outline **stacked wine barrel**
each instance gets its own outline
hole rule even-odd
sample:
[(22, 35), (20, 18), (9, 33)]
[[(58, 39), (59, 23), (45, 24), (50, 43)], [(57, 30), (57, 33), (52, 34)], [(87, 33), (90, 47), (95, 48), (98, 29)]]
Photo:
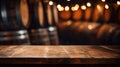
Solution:
[(27, 0), (1, 0), (0, 3), (0, 44), (5, 45), (17, 45), (30, 44), (29, 39), (29, 37), (26, 29), (28, 28), (29, 22), (29, 11), (28, 7)]
[(71, 18), (71, 11), (70, 10), (68, 11), (63, 10), (65, 11), (60, 11), (59, 14), (59, 18), (64, 21), (70, 20)]
[[(59, 41), (58, 30), (58, 23), (59, 21), (58, 16), (58, 12), (56, 4), (55, 3), (52, 5), (48, 5), (48, 10), (47, 8), (48, 12), (49, 24), (50, 25), (48, 29), (49, 37), (50, 37), (50, 41), (52, 45), (59, 45)], [(51, 18), (51, 22), (50, 20)]]
[(88, 22), (91, 22), (92, 20), (93, 8), (94, 7), (87, 7), (84, 13), (84, 20)]
[(54, 45), (58, 45), (59, 43), (58, 35), (57, 30), (57, 26), (56, 28), (58, 20), (57, 16), (58, 18), (57, 8), (54, 3), (54, 5), (49, 5), (49, 4), (48, 0), (31, 0), (29, 1), (30, 11), (31, 18), (29, 32), (31, 44), (36, 45), (51, 45), (49, 44)]
[(78, 21), (83, 19), (82, 15), (83, 17), (83, 11), (80, 9), (76, 10), (78, 11), (73, 11), (72, 16), (73, 21)]
[[(36, 45), (41, 45), (39, 44), (45, 45), (50, 44), (50, 42), (48, 32), (46, 27), (44, 23), (46, 22), (44, 21), (45, 17), (44, 19), (45, 15), (44, 17), (45, 12), (43, 6), (43, 1), (41, 0), (31, 0), (29, 1), (30, 11), (30, 16), (31, 16), (30, 20), (31, 18), (30, 22), (30, 26), (29, 33), (30, 39), (32, 46), (33, 44)], [(46, 19), (47, 21), (47, 18)]]
[(120, 37), (120, 26), (119, 26), (115, 24), (106, 24), (102, 25), (98, 32), (97, 37), (97, 38), (99, 42), (99, 44), (104, 44), (115, 45), (119, 45), (120, 43), (119, 41)]
[[(116, 45), (120, 44), (119, 39), (120, 41), (120, 25), (116, 25), (119, 24), (120, 24), (120, 6), (112, 5), (108, 3), (107, 2), (107, 7), (105, 3), (100, 3), (98, 6), (98, 3), (92, 6), (93, 7), (88, 7), (84, 10), (83, 11), (80, 7), (78, 10), (74, 11), (68, 10), (70, 11), (62, 11), (58, 12), (56, 4), (53, 2), (55, 4), (49, 4), (50, 1), (48, 0), (1, 0), (0, 3), (0, 44), (7, 45), (11, 44), (14, 45), (30, 44), (31, 43), (33, 45), (58, 45), (59, 43), (59, 36), (62, 42), (63, 45), (65, 40), (67, 44), (107, 44)], [(65, 22), (57, 23), (61, 20), (57, 20), (60, 19)]]
[[(120, 43), (118, 40), (120, 39), (120, 35), (119, 33), (120, 27), (119, 29), (120, 25), (119, 26), (120, 22), (120, 14), (119, 16), (120, 10), (120, 6), (116, 4), (115, 4), (106, 3), (100, 2), (95, 4), (90, 7), (88, 7), (84, 10), (83, 10), (80, 8), (78, 10), (74, 11), (69, 12), (71, 11), (69, 10), (70, 11), (66, 13), (66, 14), (67, 17), (64, 16), (65, 14), (61, 15), (63, 14), (59, 13), (62, 14), (58, 16), (62, 17), (63, 22), (60, 23), (59, 26), (61, 30), (60, 31), (60, 36), (63, 41), (61, 42), (66, 41), (63, 43), (72, 44), (70, 43), (75, 44), (100, 44), (115, 45), (119, 45)], [(72, 19), (71, 20), (71, 21), (68, 20)], [(61, 11), (64, 12), (66, 11)], [(80, 4), (78, 5), (80, 6)]]

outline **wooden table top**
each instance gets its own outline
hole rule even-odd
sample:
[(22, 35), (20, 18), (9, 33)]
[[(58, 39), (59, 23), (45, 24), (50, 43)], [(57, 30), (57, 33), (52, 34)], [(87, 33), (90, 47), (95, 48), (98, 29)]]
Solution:
[(35, 58), (33, 59), (42, 58), (59, 58), (57, 59), (62, 58), (62, 59), (73, 58), (71, 59), (75, 58), (73, 59), (77, 58), (84, 59), (84, 58), (91, 59), (116, 59), (116, 58), (119, 59), (120, 57), (120, 52), (119, 46), (115, 46), (113, 47), (117, 48), (119, 49), (115, 49), (109, 48), (114, 46), (99, 46), (91, 45), (85, 45), (77, 46), (73, 45), (75, 46), (0, 46), (0, 59), (11, 58), (22, 58), (20, 59), (25, 58), (23, 59), (28, 58)]
[(120, 58), (120, 53), (119, 49), (116, 49), (116, 51), (108, 48), (106, 48), (103, 46), (0, 46), (0, 58)]

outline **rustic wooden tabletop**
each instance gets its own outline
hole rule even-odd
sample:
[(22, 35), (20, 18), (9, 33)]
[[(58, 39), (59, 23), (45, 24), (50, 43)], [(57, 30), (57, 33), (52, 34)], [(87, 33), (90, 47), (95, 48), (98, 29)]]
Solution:
[[(85, 59), (85, 60), (83, 60), (85, 62), (85, 60), (87, 60), (87, 62), (90, 61), (90, 63), (98, 63), (98, 62), (96, 62), (97, 59), (98, 61), (105, 63), (107, 62), (108, 63), (109, 62), (109, 63), (117, 63), (120, 62), (120, 61), (117, 60), (120, 58), (120, 49), (119, 50), (120, 46), (99, 46), (98, 44), (96, 47), (95, 45), (81, 45), (81, 46), (75, 46), (75, 45), (73, 46), (71, 45), (71, 46), (28, 46), (26, 45), (26, 46), (24, 46), (22, 45), (22, 46), (0, 46), (0, 63), (3, 63), (3, 62), (6, 63), (7, 62), (7, 63), (11, 63), (12, 60), (9, 59), (14, 59), (14, 61), (16, 61), (16, 59), (19, 59), (19, 60), (17, 60), (18, 62), (20, 63), (20, 62), (23, 62), (23, 61), (21, 61), (19, 62), (19, 60), (21, 60), (22, 59), (25, 60), (26, 59), (26, 63), (28, 63), (28, 60), (27, 60), (29, 58), (29, 59), (32, 59), (31, 62), (34, 59), (38, 60), (39, 57), (39, 61), (40, 61), (40, 59), (43, 59), (42, 62), (44, 59), (47, 59), (48, 62), (48, 59), (52, 59), (55, 58), (55, 60), (52, 61), (52, 60), (49, 61), (49, 62), (53, 62), (54, 61), (56, 64), (57, 60), (56, 59), (69, 59), (70, 62), (72, 62), (72, 63), (83, 63), (83, 62), (81, 62), (82, 59)], [(34, 62), (34, 63), (37, 63), (37, 62)], [(95, 61), (93, 62), (94, 59)], [(14, 62), (17, 63), (17, 62)], [(105, 60), (107, 60), (105, 61)], [(79, 61), (78, 61), (79, 60)], [(46, 62), (46, 61), (45, 61)], [(65, 62), (65, 61), (64, 61)], [(92, 62), (91, 61), (92, 61)], [(32, 63), (33, 63), (33, 62)], [(39, 63), (40, 63), (40, 62)]]

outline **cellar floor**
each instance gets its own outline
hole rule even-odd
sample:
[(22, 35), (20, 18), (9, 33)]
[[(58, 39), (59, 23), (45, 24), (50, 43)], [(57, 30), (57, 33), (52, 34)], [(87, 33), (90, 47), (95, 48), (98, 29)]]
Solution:
[(99, 64), (103, 63), (107, 64), (111, 63), (115, 64), (120, 63), (120, 46), (110, 46), (94, 45), (84, 45), (74, 46), (76, 45), (72, 46), (73, 45), (69, 46), (62, 46), (64, 45), (58, 46), (30, 46), (24, 45), (26, 46), (21, 45), (23, 46), (0, 46), (0, 63), (21, 63), (19, 64), (23, 63), (38, 64), (51, 63), (49, 64), (54, 63), (52, 64), (61, 63), (80, 64)]

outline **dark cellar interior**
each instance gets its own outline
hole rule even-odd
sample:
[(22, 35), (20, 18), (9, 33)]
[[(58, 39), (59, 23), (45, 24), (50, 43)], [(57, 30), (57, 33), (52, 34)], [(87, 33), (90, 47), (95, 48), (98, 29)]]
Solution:
[(0, 0), (0, 64), (9, 64), (7, 63), (14, 64), (119, 64), (120, 62), (120, 0)]

